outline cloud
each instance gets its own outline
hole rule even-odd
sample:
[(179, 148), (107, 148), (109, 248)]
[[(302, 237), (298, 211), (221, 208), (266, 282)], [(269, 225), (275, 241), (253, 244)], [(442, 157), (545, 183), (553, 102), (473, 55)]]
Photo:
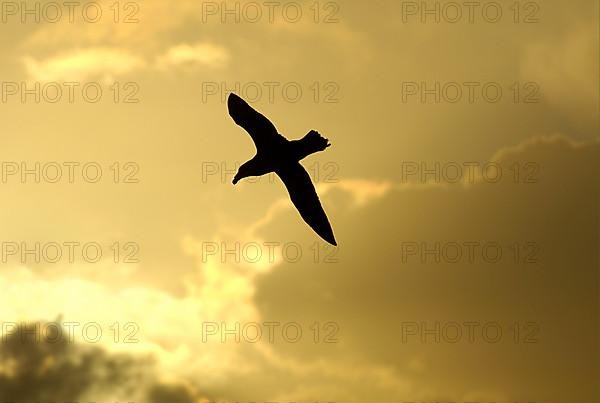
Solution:
[[(162, 403), (166, 401), (177, 403), (192, 403), (198, 401), (202, 395), (195, 388), (184, 381), (170, 382), (161, 380), (156, 370), (155, 362), (149, 357), (138, 357), (125, 353), (110, 353), (100, 347), (70, 341), (66, 338), (55, 338), (56, 333), (44, 332), (38, 329), (33, 333), (28, 332), (35, 328), (35, 323), (23, 323), (24, 327), (19, 327), (18, 331), (5, 337), (0, 347), (0, 395), (7, 401), (54, 401), (58, 402), (77, 401), (146, 401), (153, 403)], [(62, 328), (62, 332), (67, 332), (66, 328)], [(45, 321), (41, 326), (49, 324)], [(29, 329), (26, 334), (24, 328)]]
[(199, 395), (189, 383), (161, 383), (153, 385), (148, 392), (148, 401), (151, 403), (163, 403), (167, 402), (172, 403), (194, 403), (199, 401)]
[(598, 127), (598, 111), (599, 105), (598, 90), (598, 47), (597, 24), (576, 23), (564, 37), (542, 41), (536, 41), (526, 46), (520, 69), (520, 75), (524, 81), (534, 81), (539, 84), (540, 95), (555, 108), (556, 112), (564, 115), (579, 126), (588, 127)]
[(229, 60), (230, 56), (228, 51), (223, 47), (207, 42), (192, 44), (181, 44), (170, 47), (165, 53), (158, 58), (157, 65), (158, 69), (166, 69), (173, 66), (192, 65), (215, 67), (223, 67)]
[(60, 81), (81, 81), (91, 79), (101, 79), (107, 82), (112, 81), (115, 77), (131, 73), (145, 67), (146, 63), (142, 58), (124, 49), (104, 47), (93, 47), (74, 50), (61, 53), (43, 60), (39, 60), (29, 56), (23, 58), (24, 65), (28, 75), (32, 80), (45, 82)]
[(323, 192), (326, 193), (335, 189), (350, 193), (354, 199), (354, 203), (361, 208), (374, 199), (377, 199), (385, 196), (392, 186), (391, 182), (380, 182), (358, 179), (348, 179), (333, 183), (324, 183), (316, 186), (319, 193)]
[[(283, 321), (318, 322), (336, 321), (340, 329), (340, 345), (328, 348), (274, 345), (274, 353), (300, 362), (323, 358), (331, 368), (352, 356), (354, 367), (388, 368), (398, 383), (404, 381), (408, 387), (392, 391), (392, 396), (409, 401), (460, 401), (476, 397), (481, 401), (564, 401), (594, 399), (596, 391), (577, 375), (583, 372), (598, 375), (596, 341), (597, 325), (598, 184), (590, 179), (597, 178), (600, 142), (576, 143), (563, 136), (555, 135), (533, 139), (513, 147), (506, 147), (493, 156), (500, 164), (510, 165), (515, 161), (535, 161), (539, 168), (539, 183), (515, 183), (511, 180), (492, 183), (477, 181), (469, 186), (392, 186), (384, 195), (357, 209), (346, 209), (340, 199), (331, 204), (332, 191), (322, 198), (329, 209), (339, 241), (338, 264), (320, 264), (307, 261), (300, 266), (284, 261), (268, 274), (259, 278), (256, 290), (256, 303), (263, 317), (275, 317)], [(435, 324), (468, 321), (499, 323), (504, 331), (502, 340), (496, 344), (481, 340), (437, 343), (402, 342), (402, 322)], [(503, 258), (497, 264), (485, 262), (480, 251), (472, 264), (464, 258), (456, 263), (430, 253), (425, 261), (420, 254), (406, 259), (402, 244), (412, 242), (434, 249), (434, 244), (471, 242), (495, 242), (502, 246)], [(278, 215), (258, 232), (260, 237), (276, 239), (297, 219), (291, 212)], [(529, 322), (537, 323), (539, 343), (521, 344), (513, 342), (510, 326)], [(511, 248), (517, 243), (535, 242), (539, 264), (525, 263), (522, 255), (516, 262)], [(348, 401), (372, 400), (366, 386), (350, 383), (345, 391), (351, 391)], [(482, 367), (482, 361), (495, 364)]]
[[(561, 135), (532, 140), (500, 151), (494, 157), (501, 161), (532, 160), (540, 165), (540, 184), (476, 183), (468, 187), (401, 184), (348, 179), (323, 187), (321, 197), (340, 237), (339, 264), (325, 265), (309, 261), (293, 266), (282, 259), (258, 264), (223, 262), (218, 255), (205, 256), (202, 243), (190, 235), (182, 240), (183, 253), (196, 259), (196, 272), (182, 279), (187, 293), (181, 296), (138, 284), (139, 269), (117, 270), (118, 282), (80, 270), (56, 269), (51, 277), (25, 267), (8, 267), (0, 273), (0, 287), (7, 302), (0, 311), (4, 322), (63, 316), (66, 320), (95, 321), (107, 327), (114, 323), (138, 322), (140, 343), (127, 346), (104, 342), (93, 348), (92, 372), (64, 366), (72, 357), (66, 349), (56, 359), (37, 358), (27, 361), (42, 367), (53, 360), (68, 371), (80, 373), (96, 387), (76, 392), (90, 397), (116, 376), (103, 370), (114, 354), (125, 354), (118, 374), (139, 371), (138, 361), (153, 356), (156, 374), (144, 374), (142, 391), (149, 401), (171, 400), (190, 403), (201, 393), (226, 401), (382, 401), (391, 397), (411, 401), (458, 400), (462, 397), (493, 401), (515, 400), (550, 401), (561, 392), (547, 383), (570, 386), (564, 389), (580, 400), (591, 399), (591, 391), (579, 374), (597, 375), (588, 350), (597, 337), (588, 326), (595, 316), (592, 261), (597, 258), (598, 188), (588, 179), (597, 177), (598, 143), (576, 144)], [(508, 336), (503, 343), (488, 345), (463, 343), (427, 345), (401, 343), (401, 321), (495, 321), (506, 325), (534, 320), (540, 324), (542, 343), (520, 350)], [(531, 240), (539, 242), (543, 265), (535, 266), (505, 262), (501, 265), (402, 262), (400, 241), (495, 240), (504, 245)], [(242, 343), (201, 342), (202, 322), (259, 322), (271, 320), (308, 324), (335, 321), (340, 327), (337, 344), (314, 344), (310, 332), (300, 343)], [(259, 242), (264, 239), (279, 239), (291, 225), (302, 225), (288, 200), (275, 202), (273, 209), (252, 225), (219, 230), (211, 241)], [(6, 388), (24, 384), (19, 366), (5, 365)], [(314, 242), (314, 234), (293, 231), (295, 241)], [(33, 304), (21, 295), (43, 295), (44, 304)], [(70, 379), (64, 376), (55, 383), (67, 389)], [(481, 371), (480, 360), (496, 364)], [(110, 396), (122, 401), (124, 392), (118, 390)]]
[(31, 80), (44, 82), (63, 81), (80, 81), (98, 79), (108, 83), (114, 81), (116, 77), (134, 73), (147, 68), (163, 71), (175, 68), (181, 68), (197, 66), (205, 66), (213, 68), (225, 67), (230, 57), (229, 53), (224, 47), (207, 42), (202, 42), (195, 44), (182, 44), (171, 47), (157, 57), (155, 63), (151, 63), (144, 57), (122, 48), (98, 47), (81, 48), (65, 52), (41, 60), (30, 56), (23, 57), (23, 62), (27, 75)]
[[(26, 267), (10, 267), (0, 272), (0, 284), (6, 292), (3, 297), (16, 303), (0, 308), (0, 315), (5, 323), (18, 323), (36, 318), (51, 320), (59, 315), (63, 318), (59, 323), (73, 322), (80, 323), (73, 332), (75, 341), (85, 342), (82, 329), (85, 324), (97, 323), (102, 332), (100, 340), (95, 344), (111, 352), (132, 354), (136, 356), (151, 355), (155, 357), (162, 372), (178, 377), (191, 371), (206, 381), (220, 379), (231, 372), (230, 364), (240, 358), (236, 371), (243, 371), (246, 365), (239, 356), (239, 346), (219, 343), (209, 346), (201, 343), (202, 323), (206, 321), (251, 321), (256, 319), (256, 312), (250, 300), (253, 288), (244, 275), (238, 274), (234, 269), (220, 270), (209, 263), (200, 271), (198, 278), (183, 280), (189, 293), (179, 299), (163, 290), (137, 285), (115, 287), (97, 282), (93, 275), (89, 279), (85, 277), (86, 271), (69, 270), (65, 271), (57, 270), (61, 275), (44, 275)], [(45, 304), (32, 304), (27, 300), (16, 298), (17, 294), (44, 295)], [(128, 323), (133, 325), (120, 335), (117, 344), (113, 340), (114, 332), (110, 328), (116, 322), (122, 328)], [(125, 284), (136, 284), (135, 279), (140, 273), (131, 272), (121, 274), (119, 278)], [(133, 337), (133, 342), (124, 344), (125, 333)], [(119, 269), (113, 265), (105, 270)], [(202, 283), (196, 286), (191, 280)]]
[[(200, 17), (200, 8), (197, 2), (190, 0), (182, 0), (175, 5), (158, 0), (148, 0), (138, 4), (134, 2), (119, 4), (118, 15), (113, 0), (99, 0), (94, 4), (102, 10), (101, 18), (97, 21), (92, 23), (86, 21), (81, 5), (76, 6), (73, 21), (67, 18), (67, 9), (63, 6), (63, 17), (56, 23), (42, 25), (31, 33), (25, 43), (29, 46), (46, 49), (58, 46), (64, 47), (109, 45), (110, 46), (121, 46), (126, 43), (136, 49), (150, 50), (157, 45), (163, 46), (167, 37), (166, 33), (180, 28), (186, 22), (190, 22), (190, 16), (198, 16), (194, 21)], [(120, 22), (114, 22), (117, 16)]]

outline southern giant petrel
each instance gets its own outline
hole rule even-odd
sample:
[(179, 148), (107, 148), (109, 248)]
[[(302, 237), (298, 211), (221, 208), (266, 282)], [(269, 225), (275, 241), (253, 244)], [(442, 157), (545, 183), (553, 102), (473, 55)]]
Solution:
[(302, 166), (299, 161), (311, 154), (324, 150), (331, 145), (327, 139), (322, 137), (317, 131), (312, 130), (301, 139), (290, 141), (277, 132), (276, 127), (264, 116), (255, 110), (236, 94), (231, 93), (228, 98), (228, 104), (229, 114), (237, 124), (246, 130), (254, 141), (257, 151), (256, 155), (250, 160), (240, 166), (233, 180), (234, 185), (241, 179), (252, 176), (260, 176), (274, 171), (281, 179), (285, 185), (292, 201), (305, 221), (318, 235), (331, 244), (337, 246), (333, 231), (308, 173)]

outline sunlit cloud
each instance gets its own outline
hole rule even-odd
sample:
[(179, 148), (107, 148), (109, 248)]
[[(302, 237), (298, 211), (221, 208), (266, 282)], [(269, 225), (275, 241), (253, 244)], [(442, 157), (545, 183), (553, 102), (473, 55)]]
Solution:
[(230, 58), (228, 51), (223, 47), (206, 42), (193, 45), (182, 44), (169, 48), (157, 58), (154, 64), (149, 63), (146, 59), (125, 49), (103, 47), (78, 49), (58, 54), (45, 59), (37, 59), (31, 56), (23, 56), (23, 65), (28, 76), (31, 80), (45, 82), (64, 81), (101, 80), (105, 82), (110, 82), (121, 76), (134, 73), (143, 69), (154, 69), (161, 71), (176, 68), (183, 68), (191, 66), (204, 66), (216, 68), (225, 66)]
[(146, 63), (142, 58), (126, 50), (117, 48), (98, 47), (81, 49), (62, 53), (42, 60), (29, 56), (24, 57), (23, 62), (27, 73), (31, 80), (46, 82), (59, 81), (79, 81), (89, 79), (99, 79), (108, 82), (119, 76), (131, 73), (144, 67)]
[[(217, 343), (208, 348), (201, 343), (201, 323), (206, 320), (220, 320), (241, 321), (255, 319), (252, 305), (248, 304), (248, 293), (244, 291), (247, 286), (241, 278), (226, 272), (211, 269), (209, 265), (204, 276), (205, 284), (199, 287), (189, 284), (189, 294), (180, 298), (159, 289), (135, 285), (136, 276), (132, 275), (126, 280), (133, 285), (116, 289), (82, 277), (58, 276), (47, 278), (26, 267), (12, 267), (0, 273), (0, 285), (5, 290), (4, 297), (15, 302), (9, 306), (5, 304), (0, 310), (4, 323), (13, 322), (18, 323), (29, 320), (46, 320), (53, 321), (60, 317), (59, 323), (76, 322), (82, 324), (73, 331), (77, 342), (86, 342), (82, 334), (82, 326), (88, 323), (97, 323), (102, 330), (102, 337), (94, 344), (111, 351), (143, 355), (150, 354), (157, 358), (161, 369), (167, 373), (178, 373), (178, 368), (192, 368), (199, 373), (206, 372), (203, 376), (212, 379), (218, 379), (231, 371), (230, 364), (238, 355), (239, 345)], [(43, 296), (45, 304), (31, 304), (28, 299), (18, 298), (16, 294)], [(115, 332), (110, 327), (119, 322), (121, 333), (119, 342), (114, 342)], [(123, 343), (124, 334), (132, 336), (137, 342)], [(127, 322), (137, 325), (124, 332), (123, 327)]]
[(196, 65), (200, 66), (217, 67), (223, 67), (229, 60), (230, 56), (228, 51), (223, 47), (206, 42), (194, 44), (181, 44), (171, 47), (162, 55), (158, 58), (157, 65), (158, 69), (166, 69), (172, 66), (179, 66), (183, 65), (192, 66)]
[(342, 190), (352, 195), (355, 204), (360, 207), (364, 206), (371, 201), (383, 197), (392, 188), (392, 184), (389, 182), (378, 182), (360, 179), (345, 179), (335, 183), (322, 183), (317, 186), (318, 191), (324, 194), (332, 190), (337, 189)]

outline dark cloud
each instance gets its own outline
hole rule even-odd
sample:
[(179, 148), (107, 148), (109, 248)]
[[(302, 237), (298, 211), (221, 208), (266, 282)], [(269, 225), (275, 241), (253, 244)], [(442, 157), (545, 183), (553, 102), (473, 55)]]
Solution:
[[(306, 323), (334, 321), (340, 326), (337, 345), (306, 343), (275, 345), (276, 350), (305, 360), (309, 357), (390, 366), (414, 381), (436, 379), (437, 398), (444, 394), (457, 398), (475, 389), (496, 390), (513, 399), (560, 402), (591, 399), (596, 395), (592, 379), (598, 375), (598, 176), (599, 143), (577, 146), (562, 137), (530, 142), (519, 148), (504, 151), (493, 158), (504, 166), (532, 161), (539, 166), (539, 183), (515, 183), (511, 180), (495, 183), (477, 183), (465, 188), (459, 185), (421, 190), (394, 190), (362, 209), (334, 209), (331, 214), (340, 242), (337, 264), (316, 264), (307, 259), (301, 264), (284, 264), (258, 282), (257, 301), (265, 320), (296, 321)], [(500, 343), (477, 342), (439, 343), (402, 342), (402, 323), (467, 322), (497, 322), (505, 333)], [(424, 264), (419, 255), (402, 260), (402, 243), (432, 243), (495, 242), (501, 245), (504, 257), (497, 263), (488, 263), (478, 254), (474, 262), (452, 263), (442, 257), (437, 264), (430, 255)], [(534, 322), (538, 327), (536, 344), (512, 343), (510, 326)], [(268, 236), (278, 234), (295, 219), (291, 214), (284, 214), (265, 231)], [(540, 249), (535, 253), (538, 263), (524, 263), (523, 244), (533, 241)], [(510, 246), (519, 241), (522, 253), (517, 264)], [(302, 233), (300, 243), (310, 244)]]
[(55, 327), (49, 327), (47, 332), (42, 331), (46, 322), (36, 322), (40, 324), (36, 331), (35, 325), (32, 321), (13, 333), (7, 334), (0, 346), (0, 394), (4, 402), (68, 402), (88, 400), (101, 402), (109, 396), (124, 401), (145, 401), (149, 403), (192, 403), (198, 399), (199, 395), (184, 384), (163, 383), (158, 378), (155, 371), (154, 362), (150, 357), (137, 357), (123, 353), (110, 353), (99, 347), (70, 342), (63, 327), (61, 337), (56, 337)]
[(181, 384), (157, 384), (152, 386), (148, 392), (148, 401), (152, 403), (194, 403), (197, 399), (197, 395), (189, 388), (191, 387)]

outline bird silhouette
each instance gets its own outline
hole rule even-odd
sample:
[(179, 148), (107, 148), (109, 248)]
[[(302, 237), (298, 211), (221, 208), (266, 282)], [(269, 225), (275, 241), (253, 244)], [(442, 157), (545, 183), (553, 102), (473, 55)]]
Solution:
[(257, 150), (256, 155), (251, 159), (240, 166), (233, 180), (234, 185), (243, 178), (262, 175), (274, 172), (280, 177), (288, 191), (291, 200), (306, 223), (322, 238), (330, 244), (337, 246), (333, 231), (310, 177), (299, 161), (311, 154), (324, 150), (331, 145), (327, 139), (322, 137), (317, 131), (312, 130), (301, 139), (290, 141), (280, 134), (271, 121), (255, 110), (241, 98), (232, 92), (228, 98), (228, 110), (235, 123), (246, 130), (254, 142)]

